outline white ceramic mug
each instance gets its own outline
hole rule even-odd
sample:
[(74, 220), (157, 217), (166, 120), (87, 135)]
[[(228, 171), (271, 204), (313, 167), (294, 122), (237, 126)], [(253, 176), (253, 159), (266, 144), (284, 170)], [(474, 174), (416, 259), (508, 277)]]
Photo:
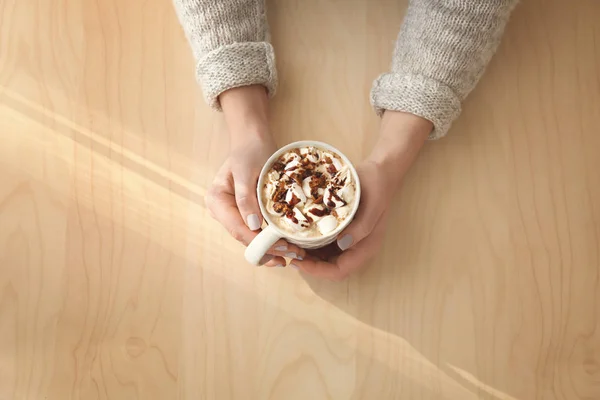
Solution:
[[(269, 250), (278, 240), (283, 238), (288, 242), (305, 249), (314, 249), (326, 246), (334, 241), (341, 231), (347, 227), (353, 218), (359, 206), (361, 193), (360, 181), (355, 168), (346, 156), (334, 147), (325, 143), (314, 141), (299, 141), (287, 145), (281, 148), (270, 157), (263, 167), (260, 173), (257, 188), (257, 195), (261, 212), (268, 226), (263, 229), (246, 248), (245, 257), (248, 262), (254, 265), (259, 265), (260, 261)], [(296, 148), (309, 147), (309, 146), (316, 147), (337, 154), (343, 161), (346, 166), (350, 169), (355, 185), (355, 199), (351, 211), (339, 226), (333, 231), (327, 234), (313, 237), (304, 237), (287, 232), (281, 229), (273, 222), (262, 201), (262, 190), (267, 173), (273, 164), (279, 157), (287, 152)]]

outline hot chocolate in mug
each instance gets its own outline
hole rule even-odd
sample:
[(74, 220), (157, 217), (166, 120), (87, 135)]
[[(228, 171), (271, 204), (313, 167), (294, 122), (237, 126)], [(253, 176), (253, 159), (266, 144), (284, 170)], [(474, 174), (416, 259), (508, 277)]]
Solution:
[[(267, 160), (260, 173), (257, 188), (257, 196), (262, 215), (267, 225), (246, 248), (245, 257), (248, 262), (254, 265), (259, 265), (260, 261), (269, 250), (280, 238), (305, 249), (314, 249), (326, 246), (335, 241), (337, 237), (351, 222), (359, 206), (361, 193), (360, 181), (355, 168), (347, 157), (337, 149), (328, 144), (316, 141), (299, 141), (287, 145), (279, 149)], [(336, 155), (349, 170), (354, 186), (354, 194), (348, 213), (335, 229), (327, 233), (314, 236), (304, 236), (282, 229), (273, 220), (274, 216), (267, 211), (263, 192), (269, 171), (282, 155), (294, 150), (304, 148), (311, 148)]]

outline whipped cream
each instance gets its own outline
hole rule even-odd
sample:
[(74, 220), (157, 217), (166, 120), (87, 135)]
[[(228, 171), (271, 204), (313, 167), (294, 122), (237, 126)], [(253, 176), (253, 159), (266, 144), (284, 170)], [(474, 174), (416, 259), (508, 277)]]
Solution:
[(262, 201), (272, 220), (282, 229), (291, 233), (307, 237), (325, 235), (335, 230), (350, 214), (355, 197), (355, 183), (350, 169), (337, 154), (314, 147), (303, 147), (287, 152), (275, 161), (267, 173), (262, 193)]

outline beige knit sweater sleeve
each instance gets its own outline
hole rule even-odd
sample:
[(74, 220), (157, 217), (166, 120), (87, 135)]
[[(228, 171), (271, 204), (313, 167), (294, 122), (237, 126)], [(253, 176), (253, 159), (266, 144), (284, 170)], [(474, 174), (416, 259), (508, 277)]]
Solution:
[[(476, 84), (496, 49), (511, 11), (518, 0), (411, 0), (395, 46), (391, 70), (375, 80), (371, 93), (371, 102), (379, 115), (385, 110), (405, 111), (421, 116), (433, 122), (434, 129), (429, 137), (434, 139), (445, 135), (454, 119), (461, 113), (461, 103)], [(218, 95), (229, 88), (253, 84), (263, 84), (273, 96), (277, 83), (277, 78), (272, 47), (269, 42), (269, 36), (264, 0), (174, 0), (178, 15), (193, 50), (197, 63), (197, 78), (210, 105), (219, 110)]]
[(264, 0), (174, 0), (176, 11), (189, 41), (196, 60), (196, 77), (202, 87), (205, 98), (212, 107), (220, 111), (218, 96), (227, 89), (254, 84), (263, 84), (267, 89), (270, 96), (274, 95), (277, 84), (277, 76), (273, 48), (269, 42), (269, 32), (266, 16)]

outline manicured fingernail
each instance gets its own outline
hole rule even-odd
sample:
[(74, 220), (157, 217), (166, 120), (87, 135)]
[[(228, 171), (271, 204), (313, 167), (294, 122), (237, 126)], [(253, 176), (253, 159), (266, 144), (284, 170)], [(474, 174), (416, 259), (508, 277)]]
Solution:
[(250, 214), (247, 218), (247, 224), (249, 229), (253, 231), (258, 230), (260, 227), (260, 222), (259, 217), (255, 214)]
[(296, 253), (292, 252), (290, 252), (285, 254), (285, 257), (289, 258), (296, 259), (297, 257)]
[(264, 255), (259, 262), (259, 265), (263, 265), (272, 260), (273, 258), (273, 256), (271, 255)]
[(275, 247), (275, 250), (278, 251), (286, 251), (287, 249), (287, 245), (283, 245)]
[(299, 270), (299, 267), (296, 265), (291, 263), (290, 265), (289, 263), (289, 267), (290, 267), (294, 269)]
[(347, 234), (345, 235), (337, 241), (337, 243), (339, 247), (342, 251), (346, 250), (352, 245), (353, 239), (351, 235), (349, 234)]
[(285, 264), (282, 264), (280, 263), (274, 266), (275, 267), (285, 267)]
[(297, 254), (296, 259), (302, 261), (303, 259), (304, 258), (300, 255), (298, 255)]

